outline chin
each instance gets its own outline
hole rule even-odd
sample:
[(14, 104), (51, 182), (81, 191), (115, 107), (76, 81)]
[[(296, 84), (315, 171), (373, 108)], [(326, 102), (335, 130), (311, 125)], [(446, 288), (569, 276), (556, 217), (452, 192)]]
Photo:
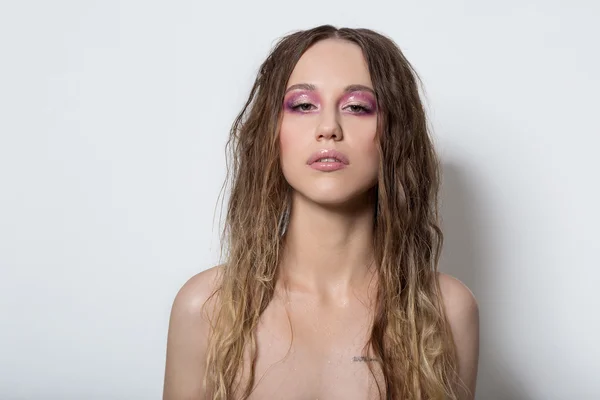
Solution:
[(320, 205), (328, 207), (343, 207), (343, 206), (351, 203), (356, 198), (353, 196), (342, 196), (338, 194), (320, 194), (314, 195), (309, 196), (304, 196), (311, 201)]
[(302, 190), (296, 190), (296, 192), (309, 201), (323, 206), (332, 207), (346, 207), (356, 203), (364, 203), (368, 194), (369, 190), (373, 186), (355, 187), (348, 187), (348, 185), (336, 185), (338, 186), (326, 187), (311, 187), (310, 189)]

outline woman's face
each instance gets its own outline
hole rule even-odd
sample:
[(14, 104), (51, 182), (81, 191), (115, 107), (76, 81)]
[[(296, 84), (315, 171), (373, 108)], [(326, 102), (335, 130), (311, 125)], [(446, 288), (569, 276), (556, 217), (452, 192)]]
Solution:
[[(376, 145), (377, 105), (367, 65), (360, 47), (350, 42), (336, 39), (326, 39), (315, 44), (304, 53), (293, 70), (287, 86), (283, 106), (283, 116), (280, 131), (280, 150), (282, 167), (285, 178), (296, 192), (313, 201), (323, 204), (343, 204), (365, 193), (377, 183), (379, 156)], [(329, 149), (340, 153), (325, 153)], [(314, 160), (321, 157), (321, 161)]]

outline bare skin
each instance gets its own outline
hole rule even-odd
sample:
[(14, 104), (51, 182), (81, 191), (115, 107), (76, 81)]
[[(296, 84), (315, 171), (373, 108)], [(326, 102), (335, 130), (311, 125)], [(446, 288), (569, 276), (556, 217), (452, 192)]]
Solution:
[[(362, 345), (367, 339), (365, 327), (370, 321), (366, 307), (357, 299), (345, 303), (341, 301), (334, 305), (309, 295), (303, 297), (300, 295), (296, 305), (287, 307), (294, 333), (294, 341), (291, 347), (290, 323), (285, 311), (286, 305), (281, 299), (275, 299), (264, 313), (257, 334), (259, 353), (257, 368), (257, 383), (251, 399), (377, 399), (377, 392), (367, 366), (371, 360), (360, 359)], [(205, 399), (201, 379), (204, 373), (208, 330), (207, 315), (200, 312), (202, 307), (217, 281), (218, 266), (206, 270), (191, 278), (179, 292), (173, 306), (169, 330), (164, 396), (164, 400)], [(461, 379), (465, 382), (471, 393), (475, 392), (479, 345), (477, 304), (472, 294), (466, 286), (458, 280), (440, 272), (439, 277), (447, 313), (457, 345)], [(471, 400), (475, 397), (462, 392), (461, 400)]]
[[(263, 314), (257, 331), (258, 355), (255, 386), (250, 399), (378, 399), (378, 390), (368, 368), (369, 362), (377, 369), (377, 361), (361, 358), (371, 325), (374, 295), (377, 285), (372, 245), (373, 206), (369, 191), (376, 182), (378, 163), (375, 141), (376, 113), (364, 114), (356, 106), (364, 105), (369, 91), (361, 90), (349, 94), (344, 90), (350, 85), (373, 88), (361, 50), (353, 44), (337, 40), (323, 40), (312, 47), (301, 57), (288, 82), (290, 100), (305, 102), (301, 110), (284, 110), (280, 137), (283, 172), (293, 189), (292, 208), (274, 298)], [(178, 293), (173, 306), (169, 329), (164, 394), (164, 400), (204, 399), (201, 378), (204, 374), (209, 319), (212, 307), (204, 315), (200, 309), (218, 282), (220, 266), (208, 269), (190, 279)], [(463, 283), (446, 274), (438, 274), (444, 303), (458, 351), (460, 375), (471, 393), (462, 393), (461, 400), (473, 400), (477, 372), (479, 337), (478, 306), (472, 293)], [(324, 148), (334, 148), (345, 153), (351, 163), (343, 170), (327, 173), (307, 168), (306, 159), (312, 152)], [(293, 85), (304, 85), (296, 90)]]

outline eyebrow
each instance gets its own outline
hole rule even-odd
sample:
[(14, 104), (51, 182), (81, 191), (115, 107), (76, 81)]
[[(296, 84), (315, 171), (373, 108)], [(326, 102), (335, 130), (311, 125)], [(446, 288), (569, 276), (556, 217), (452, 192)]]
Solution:
[[(371, 93), (375, 96), (375, 91), (371, 88), (367, 86), (359, 84), (353, 84), (345, 87), (344, 90), (345, 93), (357, 91), (367, 91)], [(305, 83), (296, 84), (291, 86), (286, 90), (285, 94), (293, 90), (301, 89), (309, 91), (316, 91), (316, 86), (312, 84)]]

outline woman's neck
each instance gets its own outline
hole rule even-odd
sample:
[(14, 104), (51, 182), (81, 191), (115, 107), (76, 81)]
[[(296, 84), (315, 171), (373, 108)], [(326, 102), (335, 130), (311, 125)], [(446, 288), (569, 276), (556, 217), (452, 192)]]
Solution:
[(324, 300), (342, 298), (352, 291), (367, 289), (369, 282), (373, 276), (374, 267), (373, 248), (374, 205), (368, 198), (351, 206), (340, 207), (320, 205), (296, 194), (292, 198), (292, 204), (289, 221), (285, 236), (283, 254), (280, 266), (280, 277), (288, 291), (307, 293), (313, 294)]

